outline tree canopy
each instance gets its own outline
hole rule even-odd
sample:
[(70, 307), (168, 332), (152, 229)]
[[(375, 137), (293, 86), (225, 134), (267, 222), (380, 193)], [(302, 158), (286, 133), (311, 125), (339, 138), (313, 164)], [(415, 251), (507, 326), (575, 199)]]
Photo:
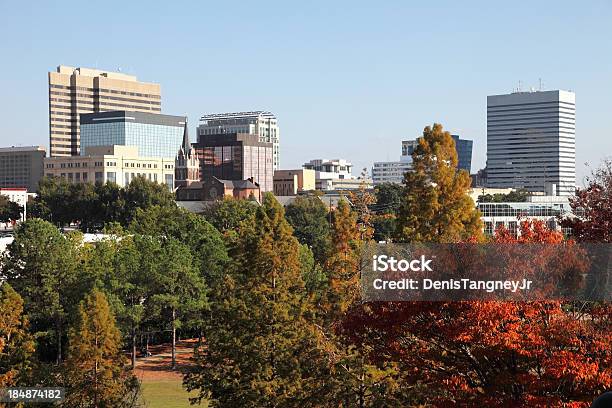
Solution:
[(405, 190), (397, 221), (396, 239), (406, 242), (454, 242), (482, 236), (482, 224), (474, 203), (467, 193), (471, 183), (469, 175), (465, 170), (457, 170), (458, 159), (454, 141), (449, 132), (443, 130), (442, 124), (434, 124), (425, 128), (413, 153), (413, 170), (404, 175)]

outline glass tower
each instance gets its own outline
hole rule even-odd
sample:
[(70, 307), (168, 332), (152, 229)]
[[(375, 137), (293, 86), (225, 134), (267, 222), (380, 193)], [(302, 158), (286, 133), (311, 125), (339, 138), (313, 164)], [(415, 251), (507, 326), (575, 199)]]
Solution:
[(109, 112), (86, 114), (81, 115), (81, 155), (87, 154), (87, 147), (116, 145), (133, 146), (138, 147), (138, 153), (140, 157), (163, 158), (173, 158), (181, 145), (186, 118), (182, 116), (175, 116), (126, 111), (113, 111)]

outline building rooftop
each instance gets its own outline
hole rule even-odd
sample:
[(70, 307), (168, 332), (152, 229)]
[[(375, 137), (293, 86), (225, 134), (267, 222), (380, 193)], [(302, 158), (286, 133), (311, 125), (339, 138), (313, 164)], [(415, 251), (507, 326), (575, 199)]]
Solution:
[(124, 73), (111, 71), (101, 70), (89, 68), (79, 67), (74, 67), (61, 65), (57, 67), (57, 73), (71, 75), (73, 74), (91, 77), (105, 77), (110, 79), (114, 79), (128, 81), (137, 82), (137, 77), (133, 75), (129, 75)]
[(202, 116), (200, 121), (215, 120), (227, 120), (241, 118), (257, 118), (261, 117), (268, 118), (275, 118), (275, 115), (273, 113), (266, 111), (248, 111), (244, 112), (237, 112), (223, 113), (207, 114)]
[(226, 180), (215, 178), (218, 181), (224, 184), (225, 187), (228, 188), (235, 189), (233, 188), (244, 189), (255, 189), (259, 187), (249, 180)]
[(141, 123), (184, 127), (186, 122), (186, 117), (156, 113), (122, 110), (115, 110), (117, 111), (94, 112), (80, 114), (80, 124), (91, 124), (111, 122), (123, 122), (127, 121)]
[(0, 152), (21, 152), (36, 151), (40, 151), (44, 152), (46, 151), (44, 147), (42, 146), (12, 146), (10, 147), (4, 147), (0, 148)]

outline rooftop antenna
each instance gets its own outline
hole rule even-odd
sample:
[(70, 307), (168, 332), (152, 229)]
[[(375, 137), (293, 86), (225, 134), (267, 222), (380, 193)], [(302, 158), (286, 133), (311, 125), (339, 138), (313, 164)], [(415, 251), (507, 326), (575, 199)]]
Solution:
[(539, 91), (542, 91), (542, 78), (539, 78)]
[(521, 92), (521, 80), (519, 80), (518, 83), (518, 92)]

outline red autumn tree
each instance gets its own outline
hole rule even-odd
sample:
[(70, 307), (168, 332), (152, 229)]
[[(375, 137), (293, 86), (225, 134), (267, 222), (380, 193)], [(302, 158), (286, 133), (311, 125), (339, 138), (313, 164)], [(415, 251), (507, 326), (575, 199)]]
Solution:
[[(581, 308), (555, 301), (525, 302), (472, 301), (468, 302), (387, 302), (367, 303), (353, 309), (343, 323), (344, 331), (353, 336), (354, 341), (372, 348), (374, 359), (399, 363), (403, 372), (410, 373), (410, 383), (404, 386), (425, 389), (422, 403), (437, 406), (457, 405), (462, 406), (587, 406), (597, 396), (612, 386), (612, 335), (610, 331), (611, 311), (609, 306)], [(561, 233), (547, 230), (541, 222), (523, 221), (518, 239), (502, 229), (493, 240), (500, 243), (559, 243), (563, 238)]]
[(562, 220), (562, 226), (572, 228), (572, 234), (576, 240), (603, 243), (612, 243), (612, 158), (604, 161), (602, 165), (587, 179), (587, 186), (583, 189), (577, 189), (575, 197), (570, 198), (570, 204), (574, 213), (578, 215), (574, 217)]

